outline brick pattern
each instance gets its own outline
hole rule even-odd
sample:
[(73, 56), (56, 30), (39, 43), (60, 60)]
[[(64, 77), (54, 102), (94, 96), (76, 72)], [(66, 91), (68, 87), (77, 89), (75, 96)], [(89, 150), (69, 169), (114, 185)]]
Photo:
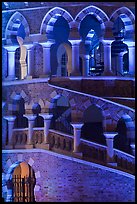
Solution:
[(48, 107), (45, 108), (49, 108), (51, 103), (52, 105), (53, 98), (57, 96), (58, 95), (62, 95), (63, 93), (68, 93), (66, 98), (70, 103), (71, 110), (77, 114), (75, 114), (79, 120), (82, 120), (82, 117), (83, 113), (90, 105), (95, 104), (102, 109), (104, 116), (105, 117), (109, 119), (109, 123), (112, 123), (113, 120), (117, 123), (120, 118), (121, 118), (124, 113), (129, 114), (133, 121), (135, 120), (135, 112), (125, 107), (122, 107), (116, 104), (110, 103), (102, 99), (97, 97), (84, 95), (77, 93), (72, 92), (70, 91), (66, 91), (64, 92), (64, 90), (59, 88), (54, 88), (45, 83), (41, 82), (43, 83), (22, 84), (9, 87), (10, 86), (4, 87), (3, 88), (3, 89), (6, 95), (7, 92), (7, 96), (6, 98), (7, 104), (8, 104), (10, 100), (9, 95), (11, 96), (13, 92), (19, 93), (23, 93), (22, 92), (26, 95), (27, 95), (27, 99), (26, 103), (30, 104), (31, 103), (38, 103), (40, 99), (42, 100), (44, 104), (48, 103)]
[[(134, 202), (135, 198), (135, 184), (134, 179), (123, 174), (118, 174), (114, 169), (114, 172), (99, 167), (95, 165), (90, 165), (86, 163), (82, 162), (77, 162), (71, 159), (67, 159), (63, 158), (59, 155), (55, 155), (48, 152), (36, 152), (30, 153), (32, 152), (25, 153), (24, 151), (23, 156), (23, 161), (29, 163), (33, 161), (32, 167), (35, 173), (36, 179), (35, 193), (36, 202)], [(16, 162), (18, 157), (19, 153), (15, 153), (9, 154), (5, 153), (3, 156), (3, 167), (4, 173), (6, 176), (9, 166), (5, 165), (10, 160), (12, 164)]]

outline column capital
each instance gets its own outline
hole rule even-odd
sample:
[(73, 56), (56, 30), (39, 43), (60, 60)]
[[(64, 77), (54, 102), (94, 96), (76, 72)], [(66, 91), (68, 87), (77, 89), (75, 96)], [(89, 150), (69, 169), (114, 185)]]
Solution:
[(8, 116), (4, 116), (3, 118), (7, 120), (9, 122), (14, 122), (16, 118), (16, 116), (10, 115)]
[(128, 45), (128, 47), (135, 47), (135, 42), (129, 41), (124, 41), (122, 42)]
[(43, 48), (48, 48), (52, 47), (50, 46), (56, 42), (53, 41), (49, 41), (45, 42), (42, 42), (38, 44), (42, 45)]
[(22, 44), (28, 49), (26, 50), (30, 50), (33, 46), (34, 48), (34, 44)]
[(43, 120), (52, 120), (50, 119), (54, 116), (52, 114), (42, 113), (38, 114), (45, 119)]
[(72, 45), (73, 46), (78, 46), (80, 44), (81, 40), (68, 40)]
[(104, 46), (111, 46), (111, 43), (115, 40), (104, 40), (100, 41), (102, 42)]
[(77, 129), (81, 129), (84, 124), (85, 123), (74, 123), (76, 122), (70, 124), (74, 127), (73, 128)]
[(15, 52), (18, 47), (19, 49), (19, 45), (15, 46), (5, 46), (7, 45), (3, 46), (8, 52)]
[(32, 114), (25, 114), (22, 116), (26, 117), (29, 121), (34, 121), (37, 116)]
[(119, 133), (117, 132), (104, 132), (103, 134), (105, 135), (106, 139), (114, 139), (114, 137)]

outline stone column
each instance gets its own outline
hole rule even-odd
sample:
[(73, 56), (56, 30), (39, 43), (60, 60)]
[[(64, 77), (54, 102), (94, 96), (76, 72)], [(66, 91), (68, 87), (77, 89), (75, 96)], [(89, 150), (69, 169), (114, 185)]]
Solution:
[(15, 80), (16, 79), (15, 72), (15, 53), (16, 49), (20, 46), (4, 46), (4, 47), (8, 52), (8, 74), (7, 78), (4, 79), (6, 80)]
[(76, 154), (78, 156), (82, 156), (82, 152), (80, 152), (80, 143), (81, 129), (83, 125), (83, 123), (71, 123), (72, 127), (73, 125), (74, 131), (74, 151), (73, 149), (74, 154)]
[(79, 63), (79, 45), (81, 41), (82, 40), (69, 40), (70, 44), (71, 42), (72, 48), (72, 69), (71, 76), (80, 76)]
[(13, 149), (13, 130), (14, 124), (16, 117), (17, 116), (13, 116), (11, 115), (9, 116), (4, 116), (4, 120), (5, 118), (8, 122), (8, 145), (5, 147), (9, 149)]
[(117, 166), (117, 163), (114, 162), (114, 156), (113, 141), (114, 137), (119, 133), (115, 132), (104, 132), (104, 135), (106, 139), (107, 149), (107, 163), (113, 166)]
[(90, 59), (89, 55), (82, 55), (83, 61), (83, 65), (82, 70), (83, 68), (83, 76), (88, 76), (89, 72), (89, 59)]
[(103, 40), (102, 42), (104, 46), (104, 70), (103, 75), (106, 76), (113, 76), (114, 75), (111, 68), (111, 45), (112, 41), (110, 40)]
[(135, 42), (129, 42), (125, 41), (125, 42), (128, 46), (129, 58), (129, 74), (133, 75), (134, 77), (135, 75)]
[(51, 61), (50, 57), (50, 53), (51, 45), (55, 43), (54, 42), (46, 41), (48, 42), (40, 43), (38, 44), (42, 45), (43, 49), (43, 75), (40, 77), (47, 77), (51, 75), (51, 66), (50, 59)]
[(49, 129), (51, 121), (51, 120), (53, 116), (52, 114), (42, 113), (38, 115), (42, 116), (40, 117), (43, 117), (44, 121), (44, 139), (42, 144), (37, 144), (37, 147), (44, 149), (42, 148), (47, 149), (49, 150), (50, 146), (49, 147), (48, 137)]
[(27, 149), (28, 148), (33, 148), (32, 139), (33, 133), (33, 129), (36, 116), (32, 114), (24, 114), (23, 116), (27, 118), (28, 120), (28, 132), (27, 141), (27, 145), (25, 145)]
[(26, 44), (28, 45), (24, 45), (27, 49), (27, 75), (26, 79), (32, 79), (33, 75), (34, 61), (33, 44)]
[(119, 76), (122, 76), (123, 74), (123, 53), (121, 52), (122, 53), (117, 53), (117, 56), (115, 58), (116, 64), (115, 68), (117, 72), (116, 74)]
[(130, 144), (131, 149), (132, 147), (132, 152), (135, 157), (135, 144)]

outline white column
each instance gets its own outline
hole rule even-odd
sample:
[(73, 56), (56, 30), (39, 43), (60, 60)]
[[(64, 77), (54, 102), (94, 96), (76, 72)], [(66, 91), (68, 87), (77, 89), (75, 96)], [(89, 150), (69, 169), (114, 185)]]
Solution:
[(116, 70), (118, 71), (117, 74), (118, 75), (120, 76), (123, 75), (123, 53), (121, 52), (122, 53), (117, 53), (117, 55), (116, 59), (117, 63)]
[(13, 137), (12, 139), (13, 131), (14, 124), (16, 117), (17, 116), (11, 116), (13, 115), (9, 116), (4, 116), (4, 120), (5, 118), (8, 122), (8, 148), (13, 148)]
[(119, 133), (115, 132), (104, 132), (104, 135), (106, 139), (107, 149), (107, 163), (112, 165), (116, 165), (116, 163), (114, 161), (114, 154), (113, 143), (114, 137)]
[(132, 152), (135, 157), (135, 144), (130, 144), (131, 149), (132, 147)]
[(34, 57), (33, 48), (33, 44), (26, 44), (28, 45), (24, 45), (27, 49), (27, 77), (25, 78), (29, 79), (32, 79), (33, 74), (34, 62)]
[(81, 143), (80, 139), (81, 133), (81, 129), (83, 125), (83, 123), (71, 123), (72, 127), (73, 125), (74, 131), (74, 148), (73, 152), (79, 155), (80, 156), (82, 156), (82, 154), (79, 149), (80, 147), (80, 141)]
[(16, 79), (15, 72), (15, 53), (16, 49), (20, 46), (4, 46), (4, 47), (8, 52), (8, 75), (6, 79), (4, 80), (15, 80)]
[(102, 42), (104, 46), (104, 70), (103, 75), (106, 76), (110, 76), (114, 75), (111, 68), (111, 43), (114, 41), (108, 40), (103, 40)]
[(51, 66), (50, 59), (51, 61), (50, 57), (50, 53), (51, 45), (55, 43), (53, 42), (48, 41), (43, 43), (38, 43), (42, 45), (43, 49), (43, 75), (46, 76), (50, 76), (51, 72)]
[(72, 69), (71, 76), (80, 76), (79, 65), (79, 45), (81, 41), (82, 40), (69, 40), (72, 46)]
[(48, 137), (49, 129), (51, 121), (51, 120), (53, 116), (52, 114), (40, 113), (42, 114), (38, 114), (44, 118), (44, 139), (43, 143), (46, 144), (48, 143)]
[(135, 73), (135, 42), (131, 42), (125, 41), (124, 44), (125, 42), (128, 46), (129, 56), (129, 74), (133, 75), (134, 77)]
[(83, 71), (83, 76), (88, 76), (89, 70), (89, 59), (90, 59), (89, 55), (82, 55), (83, 61), (83, 69), (82, 67)]
[(23, 116), (27, 118), (28, 120), (28, 129), (27, 144), (29, 148), (29, 146), (33, 147), (32, 142), (33, 129), (36, 116), (32, 114), (24, 114)]

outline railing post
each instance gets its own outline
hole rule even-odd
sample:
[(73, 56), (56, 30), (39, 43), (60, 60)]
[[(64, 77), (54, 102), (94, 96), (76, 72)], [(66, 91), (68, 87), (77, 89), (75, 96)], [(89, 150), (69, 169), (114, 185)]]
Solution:
[(28, 120), (28, 132), (27, 141), (27, 145), (25, 145), (27, 149), (28, 148), (33, 148), (32, 139), (33, 132), (33, 128), (36, 116), (37, 115), (29, 114), (24, 114), (23, 116), (27, 118)]
[(74, 154), (81, 157), (82, 156), (82, 152), (80, 152), (80, 141), (81, 143), (80, 139), (81, 133), (81, 129), (83, 125), (83, 123), (71, 123), (72, 127), (73, 125), (74, 131), (74, 151), (73, 149)]
[(49, 145), (48, 137), (49, 129), (51, 121), (51, 120), (53, 116), (52, 114), (44, 113), (40, 113), (42, 114), (38, 114), (42, 117), (43, 117), (44, 121), (44, 139), (42, 144), (38, 144), (34, 145), (38, 148), (47, 149), (49, 150), (50, 146)]
[(117, 166), (117, 164), (114, 160), (114, 156), (113, 141), (114, 137), (119, 133), (116, 132), (104, 132), (104, 135), (106, 139), (107, 149), (107, 159), (106, 157), (107, 161), (107, 164), (114, 166)]
[(14, 124), (16, 117), (17, 116), (13, 116), (12, 115), (8, 116), (4, 116), (4, 120), (5, 118), (8, 122), (8, 146), (7, 144), (6, 148), (11, 149), (13, 149), (13, 137), (12, 139), (13, 134), (13, 130)]

